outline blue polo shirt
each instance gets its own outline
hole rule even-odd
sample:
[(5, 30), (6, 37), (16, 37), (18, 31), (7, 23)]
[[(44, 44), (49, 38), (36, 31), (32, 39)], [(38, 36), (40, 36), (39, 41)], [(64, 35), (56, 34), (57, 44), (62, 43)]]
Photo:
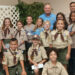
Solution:
[(40, 33), (44, 31), (44, 28), (40, 28), (36, 29), (37, 30), (33, 33), (36, 35), (40, 35)]
[(38, 17), (43, 19), (43, 21), (49, 20), (47, 21), (50, 21), (51, 26), (50, 29), (53, 30), (54, 23), (56, 22), (56, 15), (51, 13), (50, 16), (46, 16), (45, 12), (44, 14), (43, 14)]

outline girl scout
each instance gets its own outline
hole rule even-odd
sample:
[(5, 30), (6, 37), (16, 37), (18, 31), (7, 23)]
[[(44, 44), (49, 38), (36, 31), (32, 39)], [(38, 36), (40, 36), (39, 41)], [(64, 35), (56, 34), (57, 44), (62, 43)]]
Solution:
[(3, 22), (3, 24), (1, 30), (2, 37), (3, 41), (3, 47), (4, 49), (9, 48), (9, 42), (12, 37), (13, 39), (14, 32), (14, 28), (12, 28), (13, 26), (11, 22), (10, 18), (5, 18)]
[[(42, 64), (46, 61), (47, 57), (45, 49), (43, 48), (44, 47), (39, 45), (40, 39), (38, 35), (34, 35), (32, 40), (33, 44), (32, 45), (29, 49), (28, 52), (28, 56), (29, 62), (33, 65), (37, 67), (39, 65), (37, 64)], [(37, 68), (38, 69), (34, 69), (34, 71), (35, 75), (39, 75), (39, 69)]]
[(17, 20), (17, 28), (15, 32), (15, 37), (18, 41), (18, 46), (19, 44), (18, 48), (23, 51), (26, 50), (25, 47), (25, 41), (27, 41), (27, 37), (23, 27), (23, 23), (19, 20), (18, 22)]
[(54, 47), (58, 49), (59, 56), (58, 59), (64, 66), (66, 68), (67, 68), (68, 60), (70, 59), (71, 47), (72, 41), (68, 31), (63, 28), (65, 28), (65, 24), (63, 20), (57, 20), (56, 25), (56, 29), (51, 32), (50, 45), (50, 47)]
[(45, 21), (44, 24), (44, 30), (45, 31), (41, 32), (40, 37), (42, 41), (44, 48), (45, 46), (46, 52), (47, 50), (50, 46), (50, 31), (51, 33), (50, 26), (50, 22), (49, 21)]
[(56, 50), (57, 49), (53, 48), (48, 51), (50, 51), (49, 54), (49, 60), (44, 66), (42, 73), (42, 75), (68, 75), (67, 71), (66, 70), (61, 63), (57, 61), (57, 59), (58, 55)]

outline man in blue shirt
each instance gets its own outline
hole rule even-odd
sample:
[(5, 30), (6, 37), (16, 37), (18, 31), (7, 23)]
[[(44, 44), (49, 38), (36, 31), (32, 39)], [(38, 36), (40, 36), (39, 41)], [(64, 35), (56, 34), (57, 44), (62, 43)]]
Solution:
[(48, 3), (44, 5), (44, 12), (46, 12), (38, 17), (41, 18), (45, 21), (47, 20), (50, 21), (51, 26), (50, 27), (51, 30), (53, 30), (53, 27), (56, 20), (56, 15), (52, 13), (51, 12), (51, 7), (49, 3)]

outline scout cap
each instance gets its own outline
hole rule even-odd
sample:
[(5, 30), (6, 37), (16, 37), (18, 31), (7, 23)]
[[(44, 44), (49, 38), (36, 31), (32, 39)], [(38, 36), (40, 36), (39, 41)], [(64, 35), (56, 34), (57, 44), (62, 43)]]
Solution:
[(33, 35), (32, 41), (33, 40), (40, 40), (40, 39), (39, 35)]

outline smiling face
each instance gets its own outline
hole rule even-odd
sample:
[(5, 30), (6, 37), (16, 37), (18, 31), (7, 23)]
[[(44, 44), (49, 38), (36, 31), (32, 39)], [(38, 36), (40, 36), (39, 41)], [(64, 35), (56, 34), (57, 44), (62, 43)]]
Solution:
[(51, 22), (48, 21), (44, 22), (44, 28), (45, 30), (49, 30), (50, 28), (50, 23)]
[(5, 21), (5, 27), (9, 27), (10, 25), (10, 21), (11, 20), (7, 19)]
[(21, 29), (23, 26), (21, 22), (17, 22), (17, 25), (18, 29)]
[(73, 12), (71, 16), (72, 23), (73, 21), (75, 24), (75, 12)]
[(65, 25), (64, 26), (64, 21), (62, 20), (58, 20), (56, 26), (56, 27), (59, 31), (63, 30)]
[(28, 25), (32, 24), (33, 21), (31, 16), (28, 16), (26, 20), (27, 24)]
[(11, 41), (10, 43), (10, 47), (12, 50), (16, 50), (18, 47), (18, 42), (16, 41)]
[(51, 12), (51, 6), (48, 4), (47, 3), (44, 7), (44, 11), (46, 14), (50, 14)]
[(55, 51), (53, 51), (49, 54), (49, 58), (52, 62), (56, 62), (57, 60), (57, 55)]
[(36, 46), (39, 44), (39, 40), (35, 39), (33, 40), (32, 41), (33, 45)]
[(42, 19), (39, 18), (36, 23), (38, 27), (41, 27), (43, 23)]

